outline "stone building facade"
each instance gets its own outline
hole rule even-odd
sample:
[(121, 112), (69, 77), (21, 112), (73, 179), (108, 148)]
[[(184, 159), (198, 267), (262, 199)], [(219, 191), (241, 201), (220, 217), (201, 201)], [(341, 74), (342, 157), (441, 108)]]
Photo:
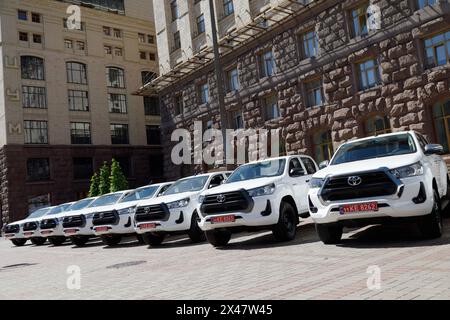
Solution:
[[(361, 1), (357, 0), (333, 1), (311, 1), (307, 8), (293, 18), (287, 18), (222, 56), (225, 82), (231, 83), (229, 70), (237, 70), (239, 87), (228, 91), (225, 99), (230, 129), (237, 126), (236, 114), (241, 114), (244, 128), (280, 128), (287, 153), (304, 153), (312, 156), (318, 161), (328, 159), (340, 144), (348, 140), (386, 132), (416, 130), (422, 133), (432, 142), (441, 143), (449, 153), (449, 116), (450, 54), (450, 1), (382, 0)], [(202, 168), (174, 166), (170, 160), (171, 150), (175, 143), (169, 140), (174, 128), (192, 128), (193, 121), (213, 122), (216, 126), (220, 123), (217, 102), (217, 89), (213, 67), (210, 63), (161, 88), (163, 141), (165, 170), (171, 179)], [(381, 10), (381, 28), (363, 29), (373, 18), (368, 11), (370, 5)], [(204, 84), (209, 87), (209, 99), (205, 104), (201, 97)], [(275, 64), (267, 76), (266, 57)], [(310, 31), (316, 40), (317, 44), (306, 44)]]

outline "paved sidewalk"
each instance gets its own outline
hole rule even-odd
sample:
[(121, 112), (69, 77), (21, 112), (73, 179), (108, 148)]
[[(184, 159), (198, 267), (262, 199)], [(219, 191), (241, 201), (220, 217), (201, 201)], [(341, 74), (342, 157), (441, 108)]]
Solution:
[[(270, 233), (257, 233), (234, 237), (230, 246), (219, 251), (208, 244), (193, 245), (185, 238), (171, 238), (162, 247), (149, 249), (132, 240), (118, 248), (106, 248), (99, 243), (93, 243), (84, 248), (73, 248), (70, 244), (60, 247), (45, 246), (41, 247), (29, 246), (17, 248), (5, 240), (0, 240), (0, 299), (267, 299), (450, 299), (450, 220), (446, 220), (446, 234), (441, 239), (424, 241), (420, 239), (414, 226), (394, 227), (370, 227), (346, 233), (344, 242), (338, 246), (324, 246), (316, 237), (313, 225), (309, 222), (301, 224), (296, 241), (281, 244), (274, 241)], [(75, 272), (79, 269), (81, 273), (80, 289), (68, 289), (67, 282), (71, 285), (77, 284), (68, 272)], [(376, 278), (380, 270), (380, 289), (376, 289)]]

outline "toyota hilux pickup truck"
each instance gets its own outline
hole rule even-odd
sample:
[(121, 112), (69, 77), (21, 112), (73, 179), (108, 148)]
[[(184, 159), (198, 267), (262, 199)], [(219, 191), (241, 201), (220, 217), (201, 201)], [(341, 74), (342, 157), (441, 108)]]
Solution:
[(28, 216), (24, 219), (16, 222), (5, 225), (4, 230), (4, 235), (5, 239), (10, 240), (14, 245), (19, 246), (24, 246), (29, 239), (34, 245), (42, 245), (45, 243), (46, 239), (42, 237), (38, 234), (39, 230), (39, 225), (38, 221), (47, 214), (48, 214), (52, 207), (45, 208), (39, 209), (33, 212)]
[(151, 246), (160, 245), (168, 234), (188, 234), (189, 238), (194, 242), (201, 242), (205, 240), (205, 236), (203, 231), (198, 226), (197, 200), (200, 193), (208, 189), (211, 189), (221, 185), (226, 178), (229, 172), (217, 172), (215, 173), (202, 174), (181, 179), (177, 181), (168, 188), (161, 197), (154, 198), (140, 202), (136, 209), (134, 224), (136, 233), (142, 235), (144, 242)]
[(68, 239), (64, 233), (62, 224), (65, 216), (70, 215), (74, 212), (83, 209), (93, 202), (97, 198), (86, 198), (88, 199), (83, 199), (71, 204), (64, 204), (55, 208), (47, 215), (42, 220), (40, 224), (40, 233), (42, 237), (47, 238), (50, 243), (54, 246), (58, 246), (63, 244)]
[(446, 163), (440, 156), (443, 151), (442, 145), (430, 144), (419, 132), (407, 131), (354, 140), (341, 145), (325, 168), (317, 172), (310, 181), (309, 202), (311, 216), (315, 222), (318, 235), (324, 244), (335, 244), (341, 241), (344, 227), (355, 227), (392, 222), (411, 221), (417, 224), (423, 236), (427, 238), (441, 237), (442, 231), (441, 210), (447, 202), (449, 181)]
[(309, 208), (307, 200), (307, 195), (309, 187), (308, 183), (314, 173), (318, 170), (318, 166), (312, 158), (302, 155), (294, 155), (285, 157), (274, 158), (242, 165), (234, 171), (224, 184), (212, 190), (207, 190), (201, 193), (198, 202), (198, 211), (200, 215), (199, 227), (206, 232), (207, 239), (213, 246), (218, 247), (227, 245), (231, 238), (232, 234), (241, 231), (251, 231), (269, 229), (278, 241), (289, 241), (295, 238), (298, 225), (301, 217), (309, 217)]
[(104, 207), (110, 206), (117, 203), (120, 203), (122, 199), (134, 191), (135, 190), (128, 190), (107, 194), (99, 197), (88, 206), (83, 209), (71, 213), (65, 216), (62, 223), (63, 225), (63, 231), (66, 237), (69, 237), (73, 244), (78, 247), (84, 246), (91, 238), (95, 237), (93, 226), (93, 217), (96, 211), (102, 211)]
[(104, 244), (108, 246), (118, 245), (124, 236), (136, 235), (139, 242), (144, 242), (141, 236), (136, 234), (133, 222), (136, 206), (143, 200), (157, 197), (162, 195), (162, 193), (168, 189), (172, 183), (162, 183), (142, 187), (137, 189), (133, 192), (123, 198), (120, 203), (105, 207), (100, 211), (95, 212), (93, 219), (93, 229), (96, 236), (100, 236)]

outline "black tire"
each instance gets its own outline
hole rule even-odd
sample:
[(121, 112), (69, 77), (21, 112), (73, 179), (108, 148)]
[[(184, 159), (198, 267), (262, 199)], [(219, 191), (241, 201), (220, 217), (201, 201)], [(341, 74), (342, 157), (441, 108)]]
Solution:
[(61, 246), (67, 239), (64, 237), (49, 237), (48, 239), (50, 243), (54, 246)]
[(89, 240), (89, 237), (83, 236), (73, 236), (75, 237), (71, 237), (71, 241), (74, 245), (78, 247), (82, 247), (86, 245), (86, 244)]
[(47, 240), (46, 238), (36, 237), (38, 238), (34, 238), (30, 239), (32, 243), (33, 244), (37, 246), (41, 246), (45, 244)]
[(219, 230), (213, 230), (207, 231), (205, 232), (207, 241), (215, 247), (221, 247), (226, 246), (229, 242), (231, 238), (231, 232), (221, 229), (217, 229)]
[(139, 244), (145, 244), (145, 242), (142, 236), (143, 235), (137, 234), (136, 233), (136, 237)]
[(423, 237), (427, 239), (431, 239), (438, 238), (442, 236), (443, 226), (441, 210), (441, 204), (438, 192), (434, 189), (434, 199), (433, 208), (431, 214), (425, 216), (420, 219), (418, 223), (419, 228), (421, 233)]
[(19, 247), (24, 246), (27, 241), (27, 239), (12, 239), (11, 241), (15, 246)]
[(189, 237), (193, 243), (198, 243), (203, 242), (207, 239), (206, 238), (204, 231), (202, 231), (198, 225), (198, 213), (194, 212), (191, 219), (191, 225), (188, 234)]
[(102, 242), (107, 246), (116, 246), (121, 242), (122, 238), (122, 236), (120, 235), (105, 235), (101, 236), (101, 238)]
[(157, 246), (161, 245), (164, 240), (165, 236), (166, 235), (155, 233), (146, 233), (142, 235), (142, 237), (145, 243), (150, 246)]
[(316, 224), (315, 227), (316, 227), (316, 231), (321, 241), (325, 244), (337, 244), (341, 242), (343, 231), (343, 227), (339, 225), (335, 224)]
[(295, 239), (297, 230), (298, 218), (296, 212), (294, 208), (291, 204), (286, 202), (282, 202), (280, 206), (280, 210), (279, 219), (278, 223), (273, 227), (272, 231), (274, 236), (276, 240), (281, 242), (290, 241)]

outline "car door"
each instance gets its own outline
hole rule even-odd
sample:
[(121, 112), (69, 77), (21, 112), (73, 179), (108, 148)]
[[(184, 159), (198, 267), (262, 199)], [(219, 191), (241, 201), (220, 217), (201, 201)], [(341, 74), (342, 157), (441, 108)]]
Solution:
[[(303, 213), (308, 211), (308, 207), (307, 194), (309, 189), (308, 184), (312, 176), (308, 174), (306, 169), (300, 158), (296, 157), (292, 157), (289, 162), (288, 173), (288, 179), (293, 189), (297, 206), (299, 213)], [(293, 170), (302, 168), (303, 174), (300, 175), (293, 174)]]

